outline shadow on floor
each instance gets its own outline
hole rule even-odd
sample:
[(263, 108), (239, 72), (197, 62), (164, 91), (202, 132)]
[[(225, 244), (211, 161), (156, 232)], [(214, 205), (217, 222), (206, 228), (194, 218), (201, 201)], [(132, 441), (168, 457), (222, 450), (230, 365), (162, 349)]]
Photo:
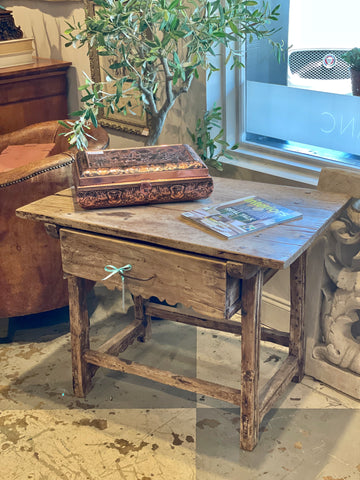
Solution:
[[(26, 334), (26, 341), (35, 342), (48, 341), (69, 332), (70, 325), (69, 320), (69, 307), (66, 306), (61, 308), (50, 311), (29, 315), (0, 319), (0, 344), (9, 343), (16, 341), (21, 341), (22, 337)], [(87, 297), (87, 301), (89, 317), (91, 317), (97, 306), (98, 300), (94, 289), (89, 292)], [(43, 334), (45, 334), (45, 338), (42, 339)]]

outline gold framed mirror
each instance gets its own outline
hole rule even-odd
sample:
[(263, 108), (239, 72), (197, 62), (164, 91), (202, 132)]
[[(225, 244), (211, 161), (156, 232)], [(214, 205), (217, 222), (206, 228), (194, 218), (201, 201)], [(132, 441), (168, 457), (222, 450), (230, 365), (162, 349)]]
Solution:
[[(126, 101), (131, 98), (133, 105), (131, 109), (132, 113), (124, 114), (120, 112), (108, 113), (101, 111), (98, 118), (100, 125), (133, 134), (145, 136), (149, 136), (149, 126), (150, 118), (143, 106), (140, 99), (135, 91), (133, 97), (129, 86), (129, 95)], [(89, 52), (91, 79), (95, 82), (104, 82), (104, 90), (110, 92), (113, 90), (112, 82), (106, 82), (106, 71), (109, 67), (111, 57), (98, 55), (96, 48), (91, 48)], [(89, 15), (95, 14), (95, 4), (90, 0), (84, 0), (85, 11)], [(115, 71), (116, 76), (121, 77), (122, 72)], [(114, 76), (114, 71), (111, 72)]]

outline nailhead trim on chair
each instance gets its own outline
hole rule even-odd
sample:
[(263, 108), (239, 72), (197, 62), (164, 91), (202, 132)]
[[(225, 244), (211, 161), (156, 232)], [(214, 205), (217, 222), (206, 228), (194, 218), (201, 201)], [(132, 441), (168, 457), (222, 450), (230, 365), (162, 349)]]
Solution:
[(75, 159), (74, 157), (71, 157), (71, 160), (55, 166), (46, 168), (38, 171), (37, 172), (30, 175), (25, 176), (10, 182), (5, 182), (7, 183), (0, 184), (0, 188), (2, 188), (16, 184), (20, 183), (41, 174), (46, 172), (49, 171), (61, 168), (69, 165), (73, 163)]

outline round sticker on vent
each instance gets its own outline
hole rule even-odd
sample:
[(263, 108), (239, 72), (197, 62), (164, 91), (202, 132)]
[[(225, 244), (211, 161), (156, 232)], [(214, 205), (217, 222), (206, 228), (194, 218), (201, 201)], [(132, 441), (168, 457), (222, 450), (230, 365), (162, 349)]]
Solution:
[(327, 54), (323, 59), (322, 63), (325, 68), (330, 69), (336, 66), (336, 59), (335, 55), (331, 54)]

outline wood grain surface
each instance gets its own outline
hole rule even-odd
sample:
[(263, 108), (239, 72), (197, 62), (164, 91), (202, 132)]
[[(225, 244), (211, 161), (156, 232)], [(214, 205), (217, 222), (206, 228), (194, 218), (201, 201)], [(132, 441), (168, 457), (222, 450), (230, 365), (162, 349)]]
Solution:
[[(218, 178), (214, 178), (215, 189), (210, 198), (196, 202), (164, 204), (86, 211), (76, 203), (74, 190), (69, 189), (20, 208), (16, 211), (20, 217), (54, 225), (50, 231), (55, 232), (60, 228), (63, 268), (69, 279), (74, 393), (82, 397), (90, 390), (92, 375), (99, 366), (137, 375), (190, 391), (212, 396), (241, 406), (240, 425), (240, 447), (251, 452), (258, 442), (260, 421), (293, 378), (301, 382), (304, 370), (304, 314), (306, 263), (306, 250), (347, 205), (351, 199), (346, 195), (321, 192), (314, 190)], [(118, 354), (137, 338), (144, 341), (151, 336), (151, 315), (158, 315), (169, 320), (242, 335), (241, 350), (241, 390), (195, 378), (180, 376), (171, 372), (117, 358)], [(254, 195), (303, 213), (303, 218), (229, 240), (224, 240), (181, 220), (181, 213), (205, 205), (229, 201), (250, 195)], [(118, 268), (129, 263), (133, 268), (124, 275), (127, 286), (135, 296), (135, 321), (95, 351), (89, 348), (89, 323), (85, 300), (85, 284), (81, 277), (94, 281), (101, 280), (121, 289), (122, 279), (117, 273), (106, 281), (104, 267), (108, 263)], [(260, 324), (262, 286), (276, 271), (289, 266), (290, 272), (291, 310), (289, 335), (266, 332)], [(289, 356), (271, 380), (259, 392), (259, 352), (261, 338), (289, 345)], [(157, 304), (143, 300), (153, 295), (172, 303), (180, 302), (192, 308), (191, 312)], [(241, 322), (227, 320), (241, 305)], [(192, 310), (199, 310), (199, 317)]]
[[(172, 304), (179, 302), (202, 312), (206, 315), (223, 318), (226, 302), (228, 286), (225, 261), (187, 254), (162, 248), (85, 233), (62, 229), (60, 233), (63, 268), (65, 273), (97, 281), (104, 279), (109, 274), (103, 269), (107, 265), (112, 265), (118, 268), (128, 264), (133, 268), (128, 272), (124, 273), (124, 280), (126, 287), (135, 296), (140, 296), (146, 299), (153, 295)], [(116, 286), (121, 289), (122, 281), (120, 274), (115, 274), (103, 282), (106, 286), (112, 287)]]
[(0, 68), (0, 134), (14, 131), (35, 123), (66, 118), (68, 113), (67, 102), (67, 71), (72, 63), (58, 60), (34, 58), (34, 63), (4, 68)]
[[(120, 238), (139, 241), (217, 258), (247, 263), (269, 268), (282, 269), (287, 267), (300, 256), (346, 206), (350, 198), (348, 195), (322, 192), (316, 190), (259, 183), (214, 177), (214, 193), (208, 199), (191, 202), (126, 207), (88, 211), (81, 208), (76, 202), (73, 189), (66, 190), (18, 209), (17, 214), (22, 217), (86, 231), (104, 234)], [(230, 240), (221, 239), (181, 220), (181, 212), (199, 208), (203, 205), (208, 205), (232, 200), (254, 194), (302, 213), (302, 218)]]

